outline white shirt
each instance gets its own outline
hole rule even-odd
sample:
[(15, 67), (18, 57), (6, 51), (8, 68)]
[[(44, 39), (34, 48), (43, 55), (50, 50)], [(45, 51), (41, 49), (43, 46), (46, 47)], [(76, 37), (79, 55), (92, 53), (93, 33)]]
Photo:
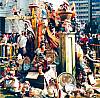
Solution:
[(26, 47), (27, 38), (24, 36), (22, 35), (18, 37), (18, 41), (17, 41), (20, 48)]

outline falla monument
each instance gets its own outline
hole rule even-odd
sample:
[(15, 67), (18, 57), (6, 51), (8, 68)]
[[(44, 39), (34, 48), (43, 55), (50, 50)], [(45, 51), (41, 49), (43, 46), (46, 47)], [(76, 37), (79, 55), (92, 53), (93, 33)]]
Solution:
[[(57, 14), (60, 16), (62, 24), (62, 31), (61, 29), (60, 36), (60, 48), (61, 52), (60, 55), (61, 59), (60, 57), (61, 63), (62, 68), (63, 66), (63, 71), (69, 73), (74, 74), (75, 62), (75, 32), (72, 31), (71, 20), (72, 17), (73, 19), (73, 11), (71, 10), (71, 6), (69, 4), (67, 0), (62, 2), (64, 3), (62, 4), (61, 4), (57, 11)], [(63, 30), (64, 27), (65, 30)]]

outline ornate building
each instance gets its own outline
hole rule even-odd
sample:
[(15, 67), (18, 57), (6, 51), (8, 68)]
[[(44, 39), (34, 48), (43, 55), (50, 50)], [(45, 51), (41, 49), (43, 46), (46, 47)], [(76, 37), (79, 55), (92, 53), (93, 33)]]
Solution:
[[(26, 16), (30, 15), (29, 4), (37, 1), (35, 0), (0, 0), (0, 33), (5, 33), (18, 32), (18, 31), (20, 28), (18, 19), (16, 20), (13, 18), (18, 15), (19, 16)], [(21, 20), (20, 23), (22, 22)]]

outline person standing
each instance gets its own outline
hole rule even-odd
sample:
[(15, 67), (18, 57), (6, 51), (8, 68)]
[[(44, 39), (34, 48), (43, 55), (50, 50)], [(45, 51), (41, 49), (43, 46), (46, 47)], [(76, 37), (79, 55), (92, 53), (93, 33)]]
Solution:
[(18, 54), (21, 54), (23, 57), (26, 52), (26, 45), (27, 39), (24, 32), (22, 31), (20, 36), (19, 36), (17, 40), (18, 50)]

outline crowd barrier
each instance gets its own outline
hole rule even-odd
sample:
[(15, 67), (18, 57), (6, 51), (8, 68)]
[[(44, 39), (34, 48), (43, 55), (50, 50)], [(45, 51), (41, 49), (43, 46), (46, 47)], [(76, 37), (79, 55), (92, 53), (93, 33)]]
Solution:
[(96, 59), (100, 59), (100, 44), (91, 44), (92, 49), (94, 49), (96, 53)]
[[(100, 44), (89, 44), (89, 47), (93, 50), (95, 51), (96, 57), (95, 59), (100, 59)], [(80, 43), (81, 48), (83, 46), (85, 45), (82, 43)], [(85, 49), (85, 51), (86, 51), (86, 50)]]
[(0, 43), (0, 59), (11, 59), (15, 57), (16, 57), (17, 51), (17, 45), (16, 44), (12, 44), (8, 43), (7, 44), (3, 43)]

